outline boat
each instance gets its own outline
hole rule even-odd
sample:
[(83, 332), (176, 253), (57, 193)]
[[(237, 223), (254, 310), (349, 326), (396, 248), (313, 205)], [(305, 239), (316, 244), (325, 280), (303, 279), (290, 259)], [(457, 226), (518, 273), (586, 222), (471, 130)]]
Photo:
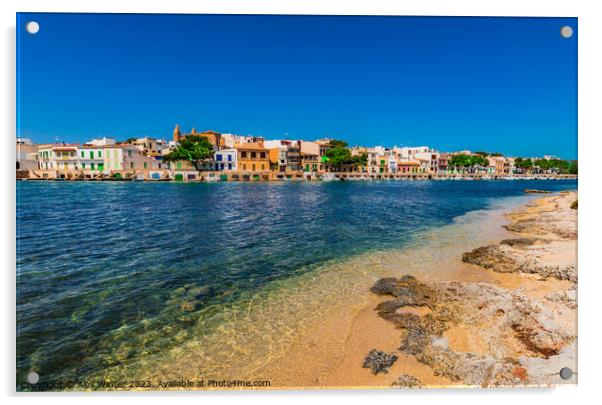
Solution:
[(336, 176), (334, 173), (326, 173), (322, 175), (320, 179), (322, 181), (338, 181), (341, 179), (337, 177)]

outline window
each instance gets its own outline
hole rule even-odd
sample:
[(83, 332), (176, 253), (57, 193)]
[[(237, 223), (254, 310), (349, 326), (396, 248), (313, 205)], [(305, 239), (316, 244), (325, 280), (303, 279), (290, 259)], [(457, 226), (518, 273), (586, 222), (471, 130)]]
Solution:
[(98, 151), (98, 157), (101, 158), (102, 156), (102, 151)]
[(229, 153), (227, 161), (228, 160), (230, 163), (232, 160), (232, 155), (230, 154)]
[(81, 153), (81, 157), (83, 158), (85, 154), (85, 153), (82, 149)]
[(144, 169), (147, 169), (147, 162), (144, 162)]
[(261, 152), (260, 155), (261, 159), (265, 159), (266, 155), (266, 154), (265, 152)]
[(242, 169), (245, 170), (246, 170), (246, 164), (242, 164)]
[(90, 151), (90, 159), (94, 159), (94, 152), (92, 151)]
[(92, 163), (89, 165), (91, 166), (91, 170), (95, 170), (95, 165), (96, 164)]
[(100, 171), (104, 170), (104, 165), (103, 163), (99, 163), (98, 166), (98, 170)]
[(232, 165), (230, 162), (228, 165), (228, 170), (232, 170)]
[(132, 151), (130, 150), (128, 150), (128, 157), (131, 157), (132, 155)]
[(221, 154), (217, 154), (216, 157), (216, 161), (222, 161), (222, 156)]
[(261, 164), (261, 169), (262, 171), (265, 170), (265, 165), (263, 164)]
[(133, 169), (134, 167), (134, 162), (130, 162), (130, 168)]
[(245, 158), (247, 157), (247, 153), (246, 151), (242, 151), (241, 154), (241, 158)]
[(251, 158), (254, 159), (256, 158), (256, 152), (251, 152)]
[(252, 171), (256, 171), (256, 165), (254, 164), (252, 164)]
[(86, 167), (85, 163), (82, 163), (82, 169), (86, 170), (85, 169)]

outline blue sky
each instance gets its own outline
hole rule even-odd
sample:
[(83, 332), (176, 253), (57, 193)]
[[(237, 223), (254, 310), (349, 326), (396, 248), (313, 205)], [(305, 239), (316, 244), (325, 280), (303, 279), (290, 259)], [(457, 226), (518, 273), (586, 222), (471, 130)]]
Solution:
[[(54, 14), (24, 13), (17, 15), (17, 133), (38, 142), (54, 141), (81, 142), (97, 136), (170, 138), (176, 122), (183, 128), (258, 135), (271, 139), (284, 137), (309, 139), (331, 137), (344, 139), (353, 145), (428, 145), (441, 150), (471, 149), (525, 156), (552, 154), (567, 158), (577, 158), (577, 18), (347, 17), (313, 16), (261, 16)], [(35, 36), (25, 32), (25, 24), (32, 19), (40, 23), (40, 31)], [(574, 30), (573, 38), (562, 38), (560, 28), (569, 24)]]

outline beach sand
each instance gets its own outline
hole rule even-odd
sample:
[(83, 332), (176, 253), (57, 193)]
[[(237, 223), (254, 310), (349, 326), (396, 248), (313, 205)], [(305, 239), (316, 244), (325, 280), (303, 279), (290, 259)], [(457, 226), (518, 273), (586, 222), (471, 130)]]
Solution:
[[(426, 287), (435, 292), (428, 305), (407, 305), (397, 309), (396, 313), (405, 315), (402, 322), (387, 320), (375, 310), (378, 304), (395, 298), (390, 294), (379, 295), (368, 292), (352, 306), (324, 308), (317, 322), (300, 334), (286, 351), (256, 373), (272, 381), (272, 388), (368, 388), (389, 387), (399, 378), (403, 385), (412, 380), (423, 387), (523, 385), (528, 386), (543, 386), (564, 383), (576, 383), (576, 376), (564, 381), (558, 375), (561, 367), (569, 367), (576, 372), (576, 298), (577, 210), (569, 208), (577, 198), (575, 191), (532, 200), (528, 205), (506, 215), (505, 229), (497, 234), (492, 250), (467, 255), (448, 258), (434, 271), (418, 274), (416, 283), (409, 286), (416, 291)], [(440, 336), (430, 336), (431, 340), (414, 350), (399, 350), (407, 329), (401, 326), (407, 319), (427, 320), (436, 319), (445, 330)], [(362, 366), (367, 355), (373, 348), (388, 354), (395, 354), (398, 358), (386, 372), (375, 374)], [(450, 308), (455, 312), (453, 321), (442, 320), (441, 312)], [(482, 308), (489, 305), (500, 305), (495, 313)]]

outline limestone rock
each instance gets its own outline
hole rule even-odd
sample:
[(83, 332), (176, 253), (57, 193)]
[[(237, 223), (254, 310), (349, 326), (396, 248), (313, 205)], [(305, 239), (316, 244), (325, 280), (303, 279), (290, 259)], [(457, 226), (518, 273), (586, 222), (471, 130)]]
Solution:
[(363, 364), (363, 368), (370, 368), (373, 374), (384, 373), (388, 373), (388, 370), (392, 365), (398, 358), (398, 356), (394, 354), (388, 354), (379, 350), (373, 349), (366, 357)]
[(398, 388), (415, 388), (420, 387), (422, 386), (422, 382), (417, 378), (410, 375), (405, 374), (401, 374), (391, 385), (391, 387)]

